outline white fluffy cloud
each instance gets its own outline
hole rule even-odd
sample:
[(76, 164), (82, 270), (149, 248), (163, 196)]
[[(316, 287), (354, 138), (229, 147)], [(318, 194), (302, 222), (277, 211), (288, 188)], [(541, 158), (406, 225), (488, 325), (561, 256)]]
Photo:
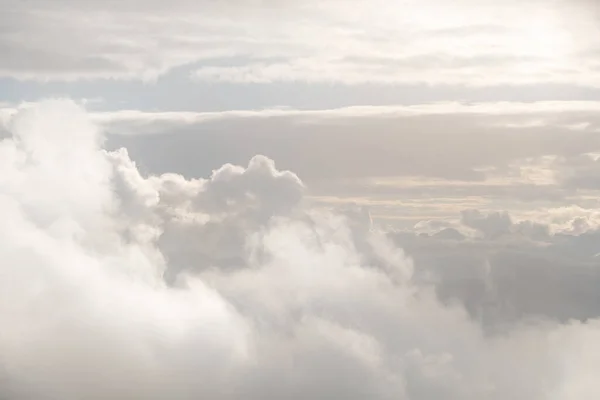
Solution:
[(226, 164), (206, 179), (187, 180), (177, 174), (143, 177), (125, 151), (102, 151), (100, 134), (83, 111), (68, 101), (49, 101), (19, 113), (7, 123), (11, 136), (0, 143), (0, 377), (0, 396), (12, 399), (131, 399), (203, 398), (222, 399), (306, 398), (389, 399), (549, 399), (596, 398), (600, 393), (595, 377), (600, 361), (596, 355), (600, 325), (597, 321), (562, 323), (550, 321), (513, 327), (502, 336), (488, 336), (462, 307), (441, 305), (427, 285), (420, 284), (413, 273), (414, 264), (361, 214), (337, 214), (309, 207), (303, 199), (304, 184), (293, 172), (278, 171), (269, 159), (257, 155), (246, 168)]

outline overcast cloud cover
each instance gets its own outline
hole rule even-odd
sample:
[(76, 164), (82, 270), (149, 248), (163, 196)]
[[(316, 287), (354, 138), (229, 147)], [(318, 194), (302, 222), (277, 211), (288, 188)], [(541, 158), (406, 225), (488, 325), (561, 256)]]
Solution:
[(599, 5), (589, 0), (458, 0), (198, 1), (0, 0), (0, 400), (251, 399), (562, 400), (599, 398), (600, 340), (600, 64)]

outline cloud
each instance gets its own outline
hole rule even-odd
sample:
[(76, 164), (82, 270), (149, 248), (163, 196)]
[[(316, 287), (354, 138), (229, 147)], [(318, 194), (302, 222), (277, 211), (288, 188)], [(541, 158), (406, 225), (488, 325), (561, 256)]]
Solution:
[(599, 176), (600, 170), (597, 155), (588, 153), (572, 157), (566, 157), (555, 161), (556, 167), (559, 173), (558, 175), (562, 184), (570, 188), (588, 190), (597, 190), (600, 186)]
[(512, 223), (507, 213), (492, 213), (484, 216), (478, 210), (467, 210), (462, 213), (461, 218), (463, 224), (480, 232), (487, 238), (492, 238), (508, 233)]
[[(406, 106), (369, 106), (324, 110), (267, 109), (218, 112), (143, 112), (134, 110), (93, 114), (93, 118), (112, 134), (108, 138), (110, 146), (126, 146), (132, 156), (151, 172), (170, 170), (189, 176), (198, 170), (205, 174), (227, 162), (244, 163), (255, 154), (264, 154), (276, 160), (286, 168), (297, 172), (313, 185), (320, 180), (326, 180), (327, 195), (334, 195), (333, 190), (352, 190), (346, 186), (357, 185), (375, 191), (408, 190), (415, 185), (405, 181), (395, 185), (380, 183), (389, 178), (410, 176), (440, 178), (431, 185), (454, 184), (461, 180), (465, 186), (472, 182), (488, 185), (487, 190), (501, 192), (504, 187), (512, 185), (517, 196), (533, 198), (555, 198), (565, 195), (549, 185), (555, 183), (553, 168), (542, 158), (548, 156), (571, 157), (600, 148), (594, 131), (598, 128), (596, 102), (567, 102), (506, 103), (481, 103), (475, 104), (447, 103)], [(196, 156), (196, 148), (211, 149), (208, 156), (200, 159)], [(585, 129), (573, 130), (572, 125), (587, 122)], [(542, 121), (534, 125), (522, 124), (533, 119)], [(170, 149), (158, 155), (152, 148)], [(478, 187), (471, 185), (467, 189), (475, 192)], [(364, 179), (377, 180), (376, 185)]]
[(487, 331), (495, 332), (509, 330), (520, 321), (541, 318), (551, 318), (565, 321), (576, 319), (584, 321), (599, 317), (600, 302), (595, 289), (600, 278), (597, 246), (598, 224), (596, 210), (587, 210), (575, 207), (564, 207), (557, 209), (537, 210), (526, 217), (518, 217), (503, 211), (485, 212), (473, 209), (465, 210), (453, 221), (421, 221), (413, 231), (391, 233), (395, 243), (403, 247), (414, 260), (417, 280), (433, 283), (439, 296), (446, 302), (460, 301), (474, 318), (480, 320)]
[[(253, 157), (247, 167), (224, 165), (207, 178), (186, 179), (175, 174), (143, 176), (125, 150), (103, 151), (101, 134), (85, 112), (69, 101), (48, 101), (19, 112), (9, 121), (10, 137), (0, 141), (0, 367), (0, 396), (11, 399), (125, 399), (210, 398), (215, 399), (320, 398), (433, 400), (443, 396), (450, 399), (564, 399), (597, 397), (600, 388), (591, 377), (600, 364), (592, 349), (597, 345), (598, 321), (560, 323), (552, 320), (512, 325), (503, 335), (490, 335), (459, 305), (445, 305), (436, 299), (431, 286), (419, 280), (419, 267), (371, 223), (366, 212), (342, 213), (312, 207), (303, 199), (304, 185), (295, 173), (278, 170), (267, 157)], [(468, 220), (479, 230), (505, 220), (476, 215)], [(234, 264), (224, 260), (232, 255), (238, 256)]]
[[(206, 176), (226, 163), (245, 165), (255, 154), (262, 154), (277, 161), (280, 167), (296, 172), (307, 185), (307, 192), (311, 200), (326, 204), (356, 203), (371, 206), (373, 219), (399, 227), (408, 227), (422, 219), (453, 217), (466, 208), (507, 210), (519, 214), (529, 208), (555, 208), (565, 205), (576, 205), (589, 209), (600, 206), (593, 181), (595, 153), (599, 148), (598, 140), (597, 101), (549, 101), (526, 103), (439, 103), (408, 106), (369, 106), (322, 110), (299, 110), (286, 108), (216, 112), (147, 112), (132, 110), (109, 112), (91, 112), (88, 116), (106, 132), (106, 148), (114, 150), (124, 146), (142, 173), (177, 172), (187, 177)], [(0, 119), (9, 120), (13, 114), (36, 105), (31, 103), (0, 109)], [(572, 130), (573, 126), (583, 124), (583, 128)]]
[(98, 1), (23, 2), (6, 0), (1, 21), (0, 52), (5, 55), (0, 62), (0, 75), (21, 79), (62, 80), (113, 78), (151, 80), (177, 67), (188, 66), (193, 79), (240, 83), (298, 82), (356, 84), (415, 84), (485, 86), (543, 84), (560, 84), (597, 87), (599, 82), (596, 68), (597, 33), (592, 4), (557, 1), (551, 5), (536, 0), (523, 3), (462, 0), (451, 3), (437, 0), (395, 2), (390, 0), (365, 1), (361, 0), (331, 1), (324, 5), (313, 2), (269, 1), (232, 1), (224, 3), (183, 0), (163, 4), (130, 0), (109, 4)]
[[(330, 121), (338, 122), (342, 119), (379, 118), (404, 118), (434, 116), (465, 116), (491, 119), (487, 123), (492, 127), (515, 128), (533, 128), (555, 125), (575, 131), (597, 129), (596, 113), (600, 110), (600, 103), (595, 101), (538, 101), (536, 102), (487, 102), (477, 103), (443, 102), (424, 104), (402, 105), (372, 106), (368, 105), (316, 110), (293, 109), (285, 107), (257, 110), (234, 110), (215, 112), (148, 112), (137, 110), (124, 110), (94, 113), (93, 118), (115, 134), (146, 134), (159, 133), (171, 128), (212, 123), (222, 121), (240, 119), (296, 118), (307, 122)], [(16, 112), (14, 107), (1, 108), (3, 115)], [(29, 106), (25, 102), (21, 107)]]

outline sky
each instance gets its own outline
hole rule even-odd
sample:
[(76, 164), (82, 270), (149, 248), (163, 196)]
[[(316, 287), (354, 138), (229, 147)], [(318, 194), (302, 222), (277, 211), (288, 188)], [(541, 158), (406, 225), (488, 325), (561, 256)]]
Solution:
[(0, 363), (0, 400), (201, 399), (548, 400), (599, 399), (600, 285), (600, 4), (591, 0), (302, 0), (144, 0), (0, 0)]

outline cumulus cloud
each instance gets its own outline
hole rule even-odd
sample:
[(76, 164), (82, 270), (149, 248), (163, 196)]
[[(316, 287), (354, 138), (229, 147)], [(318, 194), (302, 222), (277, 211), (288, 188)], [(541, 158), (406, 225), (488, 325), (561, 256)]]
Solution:
[[(443, 305), (429, 286), (418, 279), (418, 266), (372, 224), (367, 211), (335, 212), (312, 207), (304, 197), (304, 185), (295, 173), (278, 170), (270, 159), (256, 155), (246, 167), (225, 165), (206, 178), (188, 179), (176, 174), (143, 176), (124, 150), (102, 150), (102, 135), (83, 110), (68, 101), (48, 101), (18, 113), (8, 123), (11, 136), (0, 142), (0, 369), (0, 396), (11, 399), (125, 399), (210, 398), (214, 399), (319, 398), (432, 400), (437, 399), (546, 399), (597, 398), (600, 388), (592, 377), (600, 365), (594, 351), (600, 328), (598, 321), (563, 323), (551, 321), (515, 325), (501, 336), (489, 336), (461, 305)], [(503, 219), (471, 215), (464, 219), (481, 231)]]

